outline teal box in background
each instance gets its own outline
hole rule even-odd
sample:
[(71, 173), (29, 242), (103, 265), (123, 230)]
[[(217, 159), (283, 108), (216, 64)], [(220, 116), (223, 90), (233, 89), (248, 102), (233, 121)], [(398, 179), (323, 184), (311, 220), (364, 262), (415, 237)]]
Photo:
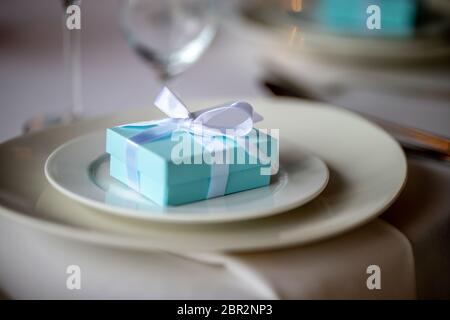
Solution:
[[(316, 4), (313, 16), (318, 23), (327, 30), (333, 32), (358, 35), (389, 36), (399, 36), (408, 37), (414, 34), (417, 11), (417, 0), (411, 0), (319, 0)], [(381, 29), (369, 30), (366, 25), (367, 19), (370, 15), (366, 11), (369, 5), (375, 5), (379, 6), (381, 14)]]
[[(204, 161), (199, 162), (207, 151), (195, 137), (190, 133), (182, 131), (174, 133), (158, 140), (140, 144), (136, 147), (133, 163), (127, 157), (127, 148), (129, 148), (129, 138), (146, 129), (132, 126), (128, 127), (121, 126), (107, 129), (106, 151), (110, 154), (110, 172), (111, 176), (132, 188), (161, 206), (172, 205), (179, 205), (207, 199), (211, 183), (212, 167), (218, 165), (211, 165)], [(215, 179), (225, 180), (226, 186), (223, 194), (229, 194), (268, 185), (270, 181), (270, 175), (261, 174), (261, 168), (268, 168), (272, 165), (248, 154), (246, 148), (225, 137), (217, 137), (213, 139), (220, 139), (226, 146), (224, 151), (232, 155), (233, 162), (227, 165), (227, 176), (215, 176)], [(252, 134), (245, 136), (247, 143), (252, 144), (266, 154), (270, 160), (273, 150), (277, 150), (277, 140), (270, 136), (253, 128)], [(174, 157), (174, 148), (179, 148), (182, 141), (189, 141), (190, 152), (176, 152)], [(137, 174), (137, 181), (130, 181), (130, 169)], [(244, 164), (237, 164), (238, 155), (244, 155), (245, 160)]]

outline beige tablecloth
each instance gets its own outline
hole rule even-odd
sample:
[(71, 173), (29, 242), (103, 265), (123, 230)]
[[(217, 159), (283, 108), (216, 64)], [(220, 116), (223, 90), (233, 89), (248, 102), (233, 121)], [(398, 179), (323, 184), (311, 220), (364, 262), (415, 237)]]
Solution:
[[(13, 221), (2, 220), (0, 224), (0, 263), (16, 272), (8, 273), (5, 268), (0, 268), (0, 287), (13, 298), (109, 298), (348, 298), (410, 298), (419, 297), (450, 297), (449, 217), (450, 172), (449, 167), (427, 161), (409, 159), (409, 178), (406, 188), (392, 208), (380, 219), (339, 237), (308, 246), (268, 252), (231, 255), (187, 253), (191, 258), (158, 252), (151, 253), (139, 252), (139, 258), (131, 260), (131, 253), (111, 248), (87, 248), (81, 243), (68, 246), (51, 237), (42, 238), (23, 225), (21, 234), (11, 234)], [(20, 133), (20, 126), (33, 114), (59, 110), (67, 103), (62, 81), (60, 7), (50, 0), (36, 2), (10, 0), (0, 3), (0, 31), (5, 28), (0, 53), (0, 92), (0, 141)], [(87, 116), (121, 110), (128, 106), (141, 106), (147, 103), (160, 86), (145, 65), (129, 50), (120, 33), (116, 19), (117, 3), (105, 0), (83, 3), (83, 78), (84, 100)], [(174, 82), (186, 98), (227, 96), (251, 96), (267, 94), (258, 82), (264, 71), (264, 60), (276, 54), (222, 32), (202, 60)], [(357, 91), (342, 95), (337, 102), (381, 117), (448, 135), (449, 102), (420, 100), (410, 97), (391, 96), (385, 93)], [(87, 271), (84, 288), (79, 293), (65, 289), (65, 266), (76, 261)], [(381, 290), (368, 290), (366, 286), (366, 267), (372, 264), (381, 266)], [(46, 245), (47, 251), (31, 250), (35, 244)], [(312, 64), (308, 74), (322, 74)], [(12, 248), (8, 243), (12, 237), (20, 239)], [(35, 261), (34, 265), (24, 264), (24, 257)], [(426, 77), (421, 70), (417, 79)]]

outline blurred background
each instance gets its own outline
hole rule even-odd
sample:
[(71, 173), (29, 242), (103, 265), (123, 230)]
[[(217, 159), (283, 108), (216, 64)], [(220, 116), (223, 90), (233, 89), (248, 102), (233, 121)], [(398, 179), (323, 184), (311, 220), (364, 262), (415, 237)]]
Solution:
[[(0, 5), (0, 142), (22, 133), (25, 126), (38, 127), (45, 122), (57, 122), (60, 118), (66, 121), (140, 107), (150, 107), (155, 94), (163, 83), (167, 83), (187, 100), (215, 97), (234, 98), (249, 96), (271, 96), (275, 93), (293, 95), (308, 99), (328, 102), (403, 124), (450, 136), (449, 116), (450, 86), (449, 60), (450, 52), (450, 2), (446, 0), (347, 0), (260, 0), (240, 1), (196, 0), (144, 1), (91, 0), (75, 1), (47, 0), (34, 1), (18, 0), (1, 0)], [(68, 16), (63, 7), (75, 3), (81, 6), (81, 30), (69, 30), (64, 26)], [(369, 29), (367, 19), (376, 12), (366, 10), (372, 3), (380, 7), (381, 29)]]

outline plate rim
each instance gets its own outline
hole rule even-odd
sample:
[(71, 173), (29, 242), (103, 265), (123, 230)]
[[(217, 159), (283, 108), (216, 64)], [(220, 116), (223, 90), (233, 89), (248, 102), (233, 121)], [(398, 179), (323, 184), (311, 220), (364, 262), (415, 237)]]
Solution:
[[(98, 210), (104, 214), (112, 214), (120, 217), (141, 220), (148, 222), (184, 224), (204, 224), (227, 223), (246, 221), (278, 215), (299, 207), (311, 201), (322, 193), (325, 189), (329, 182), (330, 176), (329, 168), (321, 158), (306, 150), (301, 149), (307, 154), (309, 158), (318, 162), (323, 168), (324, 179), (319, 188), (307, 197), (287, 204), (277, 206), (277, 210), (253, 211), (249, 214), (234, 216), (230, 216), (223, 212), (219, 214), (215, 214), (213, 218), (209, 215), (175, 213), (167, 216), (149, 215), (147, 216), (134, 209), (126, 208), (121, 208), (94, 200), (78, 194), (62, 186), (53, 178), (49, 168), (53, 160), (63, 150), (71, 145), (88, 139), (89, 136), (103, 135), (104, 131), (99, 130), (76, 137), (62, 144), (52, 151), (45, 161), (44, 168), (44, 173), (47, 180), (53, 188), (67, 197), (93, 209)], [(99, 152), (98, 156), (102, 156), (105, 152)]]

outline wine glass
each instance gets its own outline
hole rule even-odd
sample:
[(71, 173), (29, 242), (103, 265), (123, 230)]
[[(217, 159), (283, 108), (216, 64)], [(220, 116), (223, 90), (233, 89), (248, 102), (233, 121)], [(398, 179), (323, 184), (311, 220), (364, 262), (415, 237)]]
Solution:
[(67, 8), (72, 5), (76, 5), (81, 6), (81, 0), (61, 0), (63, 12), (62, 13), (63, 50), (65, 85), (67, 88), (67, 93), (69, 97), (68, 104), (63, 112), (38, 115), (25, 122), (22, 129), (24, 133), (35, 131), (54, 125), (73, 122), (81, 117), (83, 112), (82, 99), (81, 68), (81, 30), (69, 30), (66, 25), (67, 13)]
[(121, 20), (122, 29), (129, 44), (142, 58), (153, 66), (161, 83), (165, 84), (175, 76), (186, 70), (189, 66), (196, 62), (207, 48), (213, 39), (217, 28), (213, 14), (214, 0), (126, 0), (122, 9)]

